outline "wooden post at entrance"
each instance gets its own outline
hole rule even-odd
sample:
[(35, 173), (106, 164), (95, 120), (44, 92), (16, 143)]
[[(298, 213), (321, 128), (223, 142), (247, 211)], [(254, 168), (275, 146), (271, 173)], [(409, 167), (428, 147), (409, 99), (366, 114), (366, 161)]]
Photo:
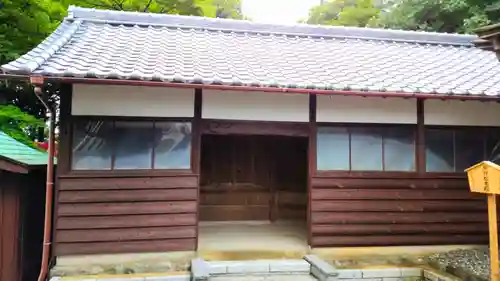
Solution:
[(499, 265), (498, 242), (497, 210), (496, 199), (496, 195), (500, 193), (500, 166), (488, 161), (483, 161), (467, 169), (466, 170), (468, 177), (469, 184), (471, 192), (487, 194), (488, 198), (488, 216), (489, 226), (490, 248), (490, 263), (491, 281), (499, 281)]
[(498, 242), (497, 219), (497, 213), (496, 198), (496, 194), (488, 194), (488, 212), (489, 224), (490, 246), (490, 257), (491, 277), (491, 281), (498, 281), (499, 268), (498, 253)]

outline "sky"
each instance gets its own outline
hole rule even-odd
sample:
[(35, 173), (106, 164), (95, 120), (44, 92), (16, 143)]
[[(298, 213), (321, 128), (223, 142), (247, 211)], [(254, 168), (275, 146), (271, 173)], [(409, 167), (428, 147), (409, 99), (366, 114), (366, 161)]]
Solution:
[(297, 20), (306, 18), (311, 7), (320, 3), (320, 0), (242, 0), (242, 10), (244, 15), (247, 16), (256, 22), (277, 23), (295, 23)]

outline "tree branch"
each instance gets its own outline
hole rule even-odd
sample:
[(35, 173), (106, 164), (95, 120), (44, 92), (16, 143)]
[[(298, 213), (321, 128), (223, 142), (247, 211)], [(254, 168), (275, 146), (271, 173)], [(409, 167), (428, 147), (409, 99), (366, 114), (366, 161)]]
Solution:
[(149, 0), (149, 1), (145, 7), (143, 11), (143, 12), (147, 12), (149, 8), (153, 1), (154, 0)]

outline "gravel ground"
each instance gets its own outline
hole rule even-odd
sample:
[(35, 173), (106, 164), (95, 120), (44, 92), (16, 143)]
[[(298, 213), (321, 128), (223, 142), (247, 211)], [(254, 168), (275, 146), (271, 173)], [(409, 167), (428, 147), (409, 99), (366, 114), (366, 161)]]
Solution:
[(432, 266), (461, 278), (465, 281), (480, 281), (489, 280), (489, 274), (490, 270), (489, 261), (489, 252), (487, 248), (483, 248), (462, 250), (456, 250), (448, 252), (435, 254), (428, 257), (427, 258), (428, 263)]

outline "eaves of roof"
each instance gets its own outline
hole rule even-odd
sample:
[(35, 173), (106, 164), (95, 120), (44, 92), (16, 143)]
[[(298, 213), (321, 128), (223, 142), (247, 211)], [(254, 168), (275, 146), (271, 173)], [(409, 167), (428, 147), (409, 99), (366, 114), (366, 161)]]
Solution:
[(2, 66), (2, 70), (8, 75), (38, 75), (67, 82), (108, 83), (141, 84), (182, 85), (192, 87), (229, 87), (288, 92), (344, 93), (381, 93), (388, 96), (392, 93), (399, 93), (403, 96), (425, 96), (441, 98), (482, 99), (497, 99), (500, 94), (500, 65), (494, 54), (474, 47), (473, 42), (477, 36), (362, 28), (312, 26), (300, 24), (292, 25), (279, 25), (252, 23), (247, 21), (99, 10), (72, 7), (68, 16), (53, 34), (38, 46), (17, 60)]

